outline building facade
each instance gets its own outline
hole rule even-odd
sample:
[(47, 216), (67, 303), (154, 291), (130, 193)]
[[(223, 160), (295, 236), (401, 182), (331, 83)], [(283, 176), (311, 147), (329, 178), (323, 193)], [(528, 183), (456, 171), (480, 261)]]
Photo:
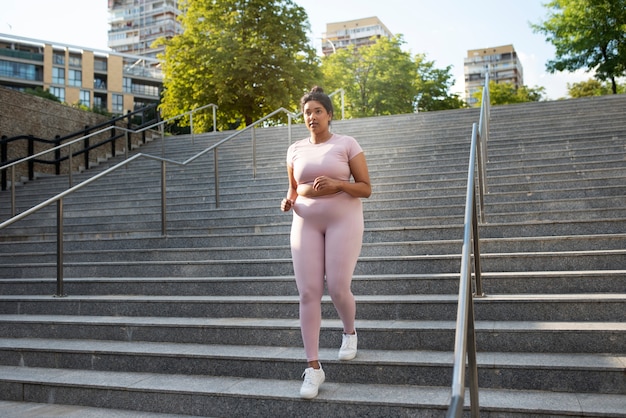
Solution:
[(523, 67), (512, 44), (503, 46), (493, 47), (472, 50), (468, 50), (467, 56), (464, 61), (465, 89), (465, 99), (469, 106), (473, 106), (479, 101), (472, 96), (477, 92), (482, 91), (484, 84), (485, 76), (488, 72), (490, 81), (498, 83), (509, 83), (518, 88), (524, 85), (523, 80)]
[(92, 109), (101, 109), (113, 114), (121, 114), (158, 102), (163, 83), (163, 77), (158, 60), (152, 58), (116, 53), (109, 51), (90, 50), (82, 47), (55, 43), (47, 41), (0, 34), (0, 85), (21, 91), (40, 88), (53, 94), (61, 101), (68, 104), (80, 104)]
[(370, 45), (376, 42), (377, 39), (383, 37), (390, 39), (394, 36), (381, 21), (376, 17), (371, 17), (354, 20), (326, 24), (326, 31), (323, 35), (322, 44), (322, 53), (326, 56), (336, 52), (337, 49), (346, 48), (351, 45), (358, 47)]
[(165, 50), (163, 46), (153, 47), (154, 41), (160, 38), (169, 39), (182, 32), (182, 27), (177, 18), (180, 14), (177, 4), (177, 0), (108, 0), (108, 7), (110, 28), (108, 34), (108, 46), (113, 50), (120, 53), (143, 56), (154, 58)]

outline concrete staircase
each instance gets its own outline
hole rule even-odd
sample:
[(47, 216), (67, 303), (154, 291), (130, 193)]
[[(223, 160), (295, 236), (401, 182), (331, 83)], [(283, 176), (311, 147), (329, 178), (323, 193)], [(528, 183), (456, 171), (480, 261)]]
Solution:
[[(220, 207), (215, 209), (212, 154), (188, 167), (168, 166), (168, 235), (160, 236), (159, 164), (145, 158), (65, 200), (65, 297), (55, 297), (55, 209), (54, 205), (0, 232), (0, 400), (0, 408), (10, 416), (38, 416), (57, 407), (65, 417), (160, 413), (216, 417), (247, 416), (443, 416), (449, 404), (469, 139), (478, 113), (473, 109), (332, 122), (335, 131), (356, 136), (366, 152), (375, 193), (364, 204), (366, 224), (365, 242), (352, 287), (358, 301), (359, 356), (351, 362), (335, 361), (341, 338), (340, 325), (329, 299), (324, 299), (321, 359), (328, 378), (315, 401), (303, 401), (298, 395), (304, 363), (298, 321), (298, 303), (288, 244), (291, 215), (280, 213), (279, 203), (286, 191), (285, 154), (288, 143), (286, 127), (257, 129), (257, 177), (253, 178), (250, 136), (237, 139), (220, 151)], [(626, 416), (626, 99), (623, 95), (498, 107), (492, 110), (485, 223), (480, 228), (485, 297), (476, 299), (477, 333), (481, 414), (488, 417)], [(45, 178), (18, 188), (17, 204), (22, 211), (64, 189), (65, 178)], [(216, 133), (194, 138), (170, 138), (164, 146), (166, 157), (181, 161), (228, 134)], [(141, 148), (141, 152), (160, 155), (163, 145), (158, 140)], [(2, 219), (8, 218), (10, 197), (3, 192), (0, 204)], [(105, 168), (107, 164), (75, 177), (77, 182)], [(294, 126), (294, 139), (307, 136), (304, 126)]]

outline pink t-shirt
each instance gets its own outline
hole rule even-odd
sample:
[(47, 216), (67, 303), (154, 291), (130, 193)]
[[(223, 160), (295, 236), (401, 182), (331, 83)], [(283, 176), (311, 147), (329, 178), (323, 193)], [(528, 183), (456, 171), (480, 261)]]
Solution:
[(329, 140), (320, 144), (311, 144), (308, 137), (294, 143), (288, 148), (287, 157), (287, 165), (293, 169), (293, 174), (297, 184), (312, 184), (316, 177), (323, 175), (335, 179), (345, 181), (349, 181), (351, 176), (349, 161), (363, 151), (357, 141), (352, 137), (344, 135), (334, 134)]

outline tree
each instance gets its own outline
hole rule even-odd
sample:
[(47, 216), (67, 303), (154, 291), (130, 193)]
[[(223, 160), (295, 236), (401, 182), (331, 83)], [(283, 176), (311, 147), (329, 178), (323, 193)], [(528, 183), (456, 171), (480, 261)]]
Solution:
[[(528, 88), (527, 86), (522, 86), (517, 88), (511, 83), (506, 82), (502, 83), (497, 83), (493, 81), (489, 81), (489, 87), (490, 105), (499, 105), (520, 103), (541, 101), (545, 93), (545, 88), (543, 87)], [(478, 100), (478, 106), (480, 106), (482, 99), (482, 91), (480, 92), (476, 92), (473, 97)]]
[(626, 0), (552, 0), (544, 6), (550, 11), (547, 20), (539, 24), (530, 25), (535, 32), (543, 33), (556, 49), (556, 59), (548, 61), (546, 66), (548, 71), (552, 73), (559, 71), (573, 71), (585, 68), (589, 71), (595, 71), (595, 77), (602, 81), (610, 80), (612, 93), (617, 94), (617, 85), (616, 78), (626, 75)]
[[(589, 80), (571, 84), (567, 84), (568, 93), (570, 97), (575, 98), (607, 95), (612, 93), (610, 84), (606, 82), (601, 82), (594, 79), (589, 79)], [(617, 88), (617, 93), (622, 94), (626, 92), (626, 84), (618, 85)]]
[(347, 48), (338, 49), (337, 52), (323, 58), (322, 67), (325, 89), (331, 91), (341, 88), (345, 89), (345, 109), (347, 117), (361, 117), (409, 113), (413, 112), (413, 102), (415, 95), (414, 75), (415, 67), (409, 54), (401, 50), (402, 40), (400, 36), (390, 40), (386, 38), (381, 38), (374, 44), (357, 48), (353, 45)]
[(451, 95), (447, 92), (454, 83), (449, 68), (441, 69), (434, 68), (434, 62), (425, 60), (425, 55), (418, 55), (413, 59), (409, 53), (401, 50), (403, 40), (400, 35), (391, 39), (380, 38), (374, 44), (357, 48), (353, 45), (348, 48), (342, 49), (324, 58), (322, 62), (322, 69), (326, 86), (332, 91), (342, 87), (346, 92), (345, 106), (348, 117), (357, 117), (412, 113), (417, 109), (422, 111), (461, 108), (465, 103), (455, 95)]
[[(296, 102), (305, 90), (320, 80), (319, 61), (307, 38), (308, 18), (304, 9), (290, 0), (181, 0), (179, 6), (183, 12), (181, 20), (184, 32), (168, 40), (160, 40), (166, 46), (163, 58), (164, 92), (161, 107), (164, 117), (169, 118), (210, 103), (218, 104), (219, 126), (231, 128), (243, 123), (247, 125), (280, 107)], [(207, 114), (194, 118), (194, 130), (208, 130), (212, 124), (212, 115)]]
[(417, 88), (418, 94), (416, 108), (420, 111), (427, 111), (444, 110), (462, 108), (466, 106), (463, 100), (456, 94), (450, 94), (449, 91), (454, 84), (454, 80), (450, 72), (452, 67), (448, 66), (444, 69), (436, 69), (434, 61), (426, 61), (426, 54), (419, 54), (415, 56), (415, 62), (417, 66)]
[(610, 88), (599, 81), (594, 79), (589, 79), (589, 80), (571, 84), (569, 82), (567, 85), (568, 93), (570, 97), (575, 98), (585, 97), (606, 95), (610, 93)]

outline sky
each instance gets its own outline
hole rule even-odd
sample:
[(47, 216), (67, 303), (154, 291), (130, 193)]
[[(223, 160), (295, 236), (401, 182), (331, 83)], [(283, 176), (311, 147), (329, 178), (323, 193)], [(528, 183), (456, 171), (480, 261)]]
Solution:
[[(312, 44), (321, 52), (322, 37), (329, 23), (377, 16), (394, 35), (402, 35), (405, 42), (403, 49), (413, 54), (425, 54), (427, 59), (435, 62), (435, 67), (441, 69), (451, 66), (451, 73), (456, 82), (451, 92), (464, 96), (464, 83), (463, 62), (469, 50), (512, 44), (521, 60), (524, 73), (524, 85), (532, 88), (544, 86), (547, 99), (553, 100), (567, 96), (567, 84), (587, 80), (592, 76), (584, 71), (549, 74), (545, 68), (547, 61), (554, 58), (554, 47), (546, 41), (544, 35), (534, 33), (529, 24), (542, 22), (547, 17), (547, 11), (542, 5), (548, 0), (300, 0), (293, 0), (306, 10), (311, 28), (310, 36)], [(108, 12), (106, 0), (2, 0), (0, 16), (0, 33), (83, 47), (89, 49), (107, 50)]]

